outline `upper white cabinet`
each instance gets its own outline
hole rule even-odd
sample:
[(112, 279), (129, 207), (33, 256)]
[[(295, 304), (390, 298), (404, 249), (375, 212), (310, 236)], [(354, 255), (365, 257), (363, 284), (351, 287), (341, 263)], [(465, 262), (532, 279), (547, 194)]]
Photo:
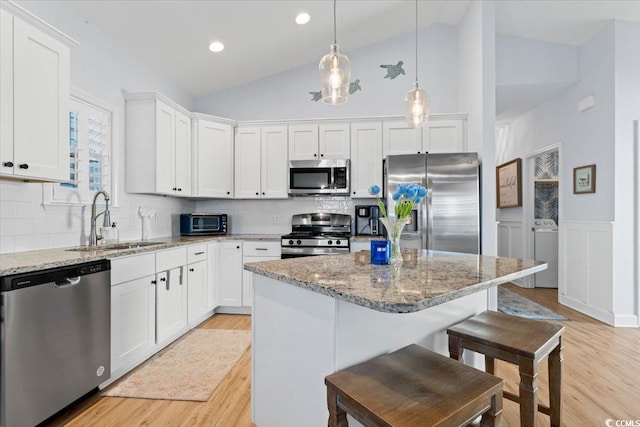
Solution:
[(13, 3), (2, 1), (0, 5), (0, 176), (43, 181), (65, 181), (69, 179), (69, 113), (70, 79), (70, 48), (78, 44)]
[(189, 112), (158, 93), (144, 93), (140, 94), (126, 94), (126, 191), (133, 193), (152, 193), (179, 196), (191, 196), (191, 121)]
[(233, 126), (229, 120), (194, 113), (193, 127), (194, 131), (193, 146), (194, 159), (193, 168), (194, 195), (200, 197), (223, 198), (233, 198), (234, 159), (233, 140)]
[(423, 131), (424, 135), (423, 140), (424, 148), (427, 152), (432, 153), (462, 152), (466, 151), (466, 142), (465, 125), (466, 121), (461, 119), (433, 119), (428, 122), (426, 127)]
[(351, 197), (356, 198), (371, 198), (368, 189), (375, 184), (382, 186), (383, 172), (382, 162), (383, 158), (382, 153), (382, 122), (355, 122), (351, 123)]
[(431, 116), (424, 127), (416, 128), (411, 128), (403, 121), (399, 120), (387, 121), (383, 122), (383, 158), (388, 155), (429, 153), (466, 152), (466, 115), (447, 115), (445, 116)]
[(289, 160), (339, 159), (350, 159), (350, 142), (349, 123), (329, 123), (325, 124), (319, 124), (289, 125)]
[(237, 127), (235, 139), (235, 198), (240, 199), (273, 198), (287, 198), (287, 180), (288, 176), (287, 151), (287, 126), (253, 126), (243, 127)]

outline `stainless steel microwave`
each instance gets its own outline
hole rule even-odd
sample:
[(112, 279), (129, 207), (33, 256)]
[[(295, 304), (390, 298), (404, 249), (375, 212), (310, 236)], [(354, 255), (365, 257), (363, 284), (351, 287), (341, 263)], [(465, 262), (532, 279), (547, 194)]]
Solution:
[(350, 185), (349, 177), (350, 173), (349, 168), (350, 164), (350, 160), (300, 160), (300, 161), (289, 161), (289, 184), (288, 191), (290, 195), (349, 195)]
[(196, 213), (180, 214), (180, 231), (181, 235), (186, 236), (211, 235), (223, 235), (227, 234), (227, 214)]

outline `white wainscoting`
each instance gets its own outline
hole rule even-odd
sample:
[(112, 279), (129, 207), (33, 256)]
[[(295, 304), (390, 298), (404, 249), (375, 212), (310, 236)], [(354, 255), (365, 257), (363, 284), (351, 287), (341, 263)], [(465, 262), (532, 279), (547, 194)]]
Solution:
[(559, 228), (559, 259), (563, 261), (559, 263), (559, 302), (565, 305), (611, 325), (616, 325), (613, 303), (613, 226), (612, 222), (561, 221)]
[[(532, 256), (527, 255), (524, 223), (521, 221), (509, 221), (501, 220), (498, 224), (498, 256), (518, 258), (532, 258)], [(526, 288), (534, 288), (533, 275), (522, 279), (514, 280), (514, 283)]]

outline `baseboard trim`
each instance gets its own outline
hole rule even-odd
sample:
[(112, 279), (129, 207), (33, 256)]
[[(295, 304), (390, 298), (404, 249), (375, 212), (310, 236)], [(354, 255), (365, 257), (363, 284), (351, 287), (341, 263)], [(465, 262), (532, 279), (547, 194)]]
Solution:
[(250, 315), (251, 313), (251, 307), (247, 306), (238, 307), (230, 306), (220, 306), (215, 309), (215, 313), (218, 314), (246, 314)]
[(615, 325), (613, 326), (619, 327), (623, 327), (636, 328), (640, 327), (639, 317), (635, 315), (615, 315)]
[(566, 296), (559, 294), (559, 302), (564, 305), (570, 308), (580, 312), (593, 318), (600, 321), (612, 326), (616, 326), (615, 323), (615, 318), (614, 314), (597, 308), (589, 305), (585, 303)]

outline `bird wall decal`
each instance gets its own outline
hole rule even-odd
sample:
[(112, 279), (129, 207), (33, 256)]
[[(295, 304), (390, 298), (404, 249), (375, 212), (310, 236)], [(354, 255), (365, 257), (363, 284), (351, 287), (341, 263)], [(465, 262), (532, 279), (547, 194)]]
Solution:
[(403, 66), (404, 62), (400, 60), (397, 64), (393, 65), (380, 65), (381, 68), (385, 68), (387, 70), (387, 74), (383, 77), (385, 78), (394, 79), (400, 75), (400, 74), (405, 75), (405, 71), (402, 66)]

